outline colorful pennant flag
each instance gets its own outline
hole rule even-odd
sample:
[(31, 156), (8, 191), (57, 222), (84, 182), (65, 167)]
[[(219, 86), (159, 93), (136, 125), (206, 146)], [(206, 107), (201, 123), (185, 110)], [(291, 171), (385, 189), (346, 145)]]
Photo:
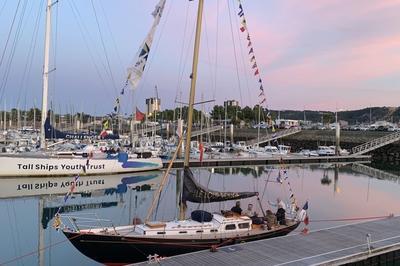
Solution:
[[(252, 47), (249, 51), (249, 54), (255, 53), (254, 52)], [(253, 55), (254, 59), (256, 58), (254, 57)]]
[(259, 75), (259, 70), (257, 69), (254, 74), (255, 75)]
[(141, 121), (145, 118), (145, 114), (143, 113), (136, 107), (136, 110), (135, 117), (137, 121)]
[(120, 108), (120, 101), (118, 97), (117, 97), (115, 102), (114, 111), (115, 112), (117, 112), (117, 114)]
[(243, 8), (241, 4), (239, 4), (239, 8), (240, 10), (238, 14), (240, 17), (244, 16)]

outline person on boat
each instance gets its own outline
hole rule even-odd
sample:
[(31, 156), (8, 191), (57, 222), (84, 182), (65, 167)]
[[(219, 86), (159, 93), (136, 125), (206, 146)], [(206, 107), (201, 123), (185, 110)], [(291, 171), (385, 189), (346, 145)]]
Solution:
[(236, 202), (235, 206), (231, 208), (231, 211), (235, 214), (240, 215), (242, 214), (242, 210), (240, 206), (240, 201), (236, 201)]
[(284, 202), (282, 200), (278, 199), (278, 208), (276, 213), (276, 217), (277, 221), (280, 225), (286, 225), (286, 220), (285, 216), (286, 210), (286, 206)]
[(266, 212), (265, 220), (267, 224), (267, 228), (270, 230), (272, 228), (277, 225), (277, 218), (275, 214), (274, 214), (269, 208)]
[(249, 203), (247, 209), (241, 213), (243, 214), (241, 215), (245, 215), (249, 217), (252, 217), (256, 215), (254, 211), (253, 210), (253, 204)]

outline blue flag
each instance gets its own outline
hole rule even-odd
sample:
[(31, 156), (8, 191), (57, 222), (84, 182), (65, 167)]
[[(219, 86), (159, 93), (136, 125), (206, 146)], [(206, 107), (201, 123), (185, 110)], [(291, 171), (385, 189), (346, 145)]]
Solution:
[(308, 210), (308, 201), (304, 204), (303, 209), (304, 210)]

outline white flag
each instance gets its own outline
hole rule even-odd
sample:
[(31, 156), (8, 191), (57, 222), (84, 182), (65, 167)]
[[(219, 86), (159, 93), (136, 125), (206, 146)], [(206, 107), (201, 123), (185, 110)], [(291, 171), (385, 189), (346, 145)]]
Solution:
[(142, 45), (140, 47), (138, 53), (137, 51), (136, 60), (133, 66), (129, 67), (128, 70), (127, 81), (129, 81), (132, 90), (136, 89), (140, 81), (144, 71), (150, 50), (156, 28), (159, 23), (165, 4), (166, 0), (160, 0), (160, 2), (156, 5), (155, 9), (152, 14), (154, 18), (154, 21), (152, 26)]

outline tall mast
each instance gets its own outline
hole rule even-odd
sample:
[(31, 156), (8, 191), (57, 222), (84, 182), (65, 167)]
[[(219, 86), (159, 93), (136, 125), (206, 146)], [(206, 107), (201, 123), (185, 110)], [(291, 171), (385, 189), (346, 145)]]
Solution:
[(48, 88), (49, 63), (50, 46), (51, 20), (51, 14), (52, 0), (47, 0), (46, 17), (45, 41), (44, 61), (43, 76), (43, 84), (42, 99), (41, 122), (40, 146), (43, 150), (46, 147), (45, 142), (45, 131), (44, 126), (47, 114)]
[(188, 118), (187, 125), (187, 132), (186, 136), (184, 166), (189, 168), (190, 149), (191, 135), (193, 119), (193, 108), (195, 96), (195, 91), (197, 76), (198, 61), (200, 44), (201, 31), (202, 21), (202, 17), (204, 2), (204, 0), (199, 0), (197, 17), (196, 32), (195, 38), (194, 49), (192, 68), (191, 84), (189, 100)]
[[(192, 67), (191, 84), (189, 100), (188, 116), (187, 123), (187, 130), (185, 148), (184, 167), (189, 167), (190, 151), (191, 135), (193, 119), (193, 108), (195, 96), (195, 90), (197, 78), (198, 59), (199, 55), (200, 42), (202, 21), (202, 17), (204, 2), (204, 0), (199, 0), (197, 17), (196, 32), (195, 38), (193, 60)], [(185, 218), (186, 207), (184, 203), (183, 204), (182, 199), (179, 205), (179, 219), (182, 220)]]

